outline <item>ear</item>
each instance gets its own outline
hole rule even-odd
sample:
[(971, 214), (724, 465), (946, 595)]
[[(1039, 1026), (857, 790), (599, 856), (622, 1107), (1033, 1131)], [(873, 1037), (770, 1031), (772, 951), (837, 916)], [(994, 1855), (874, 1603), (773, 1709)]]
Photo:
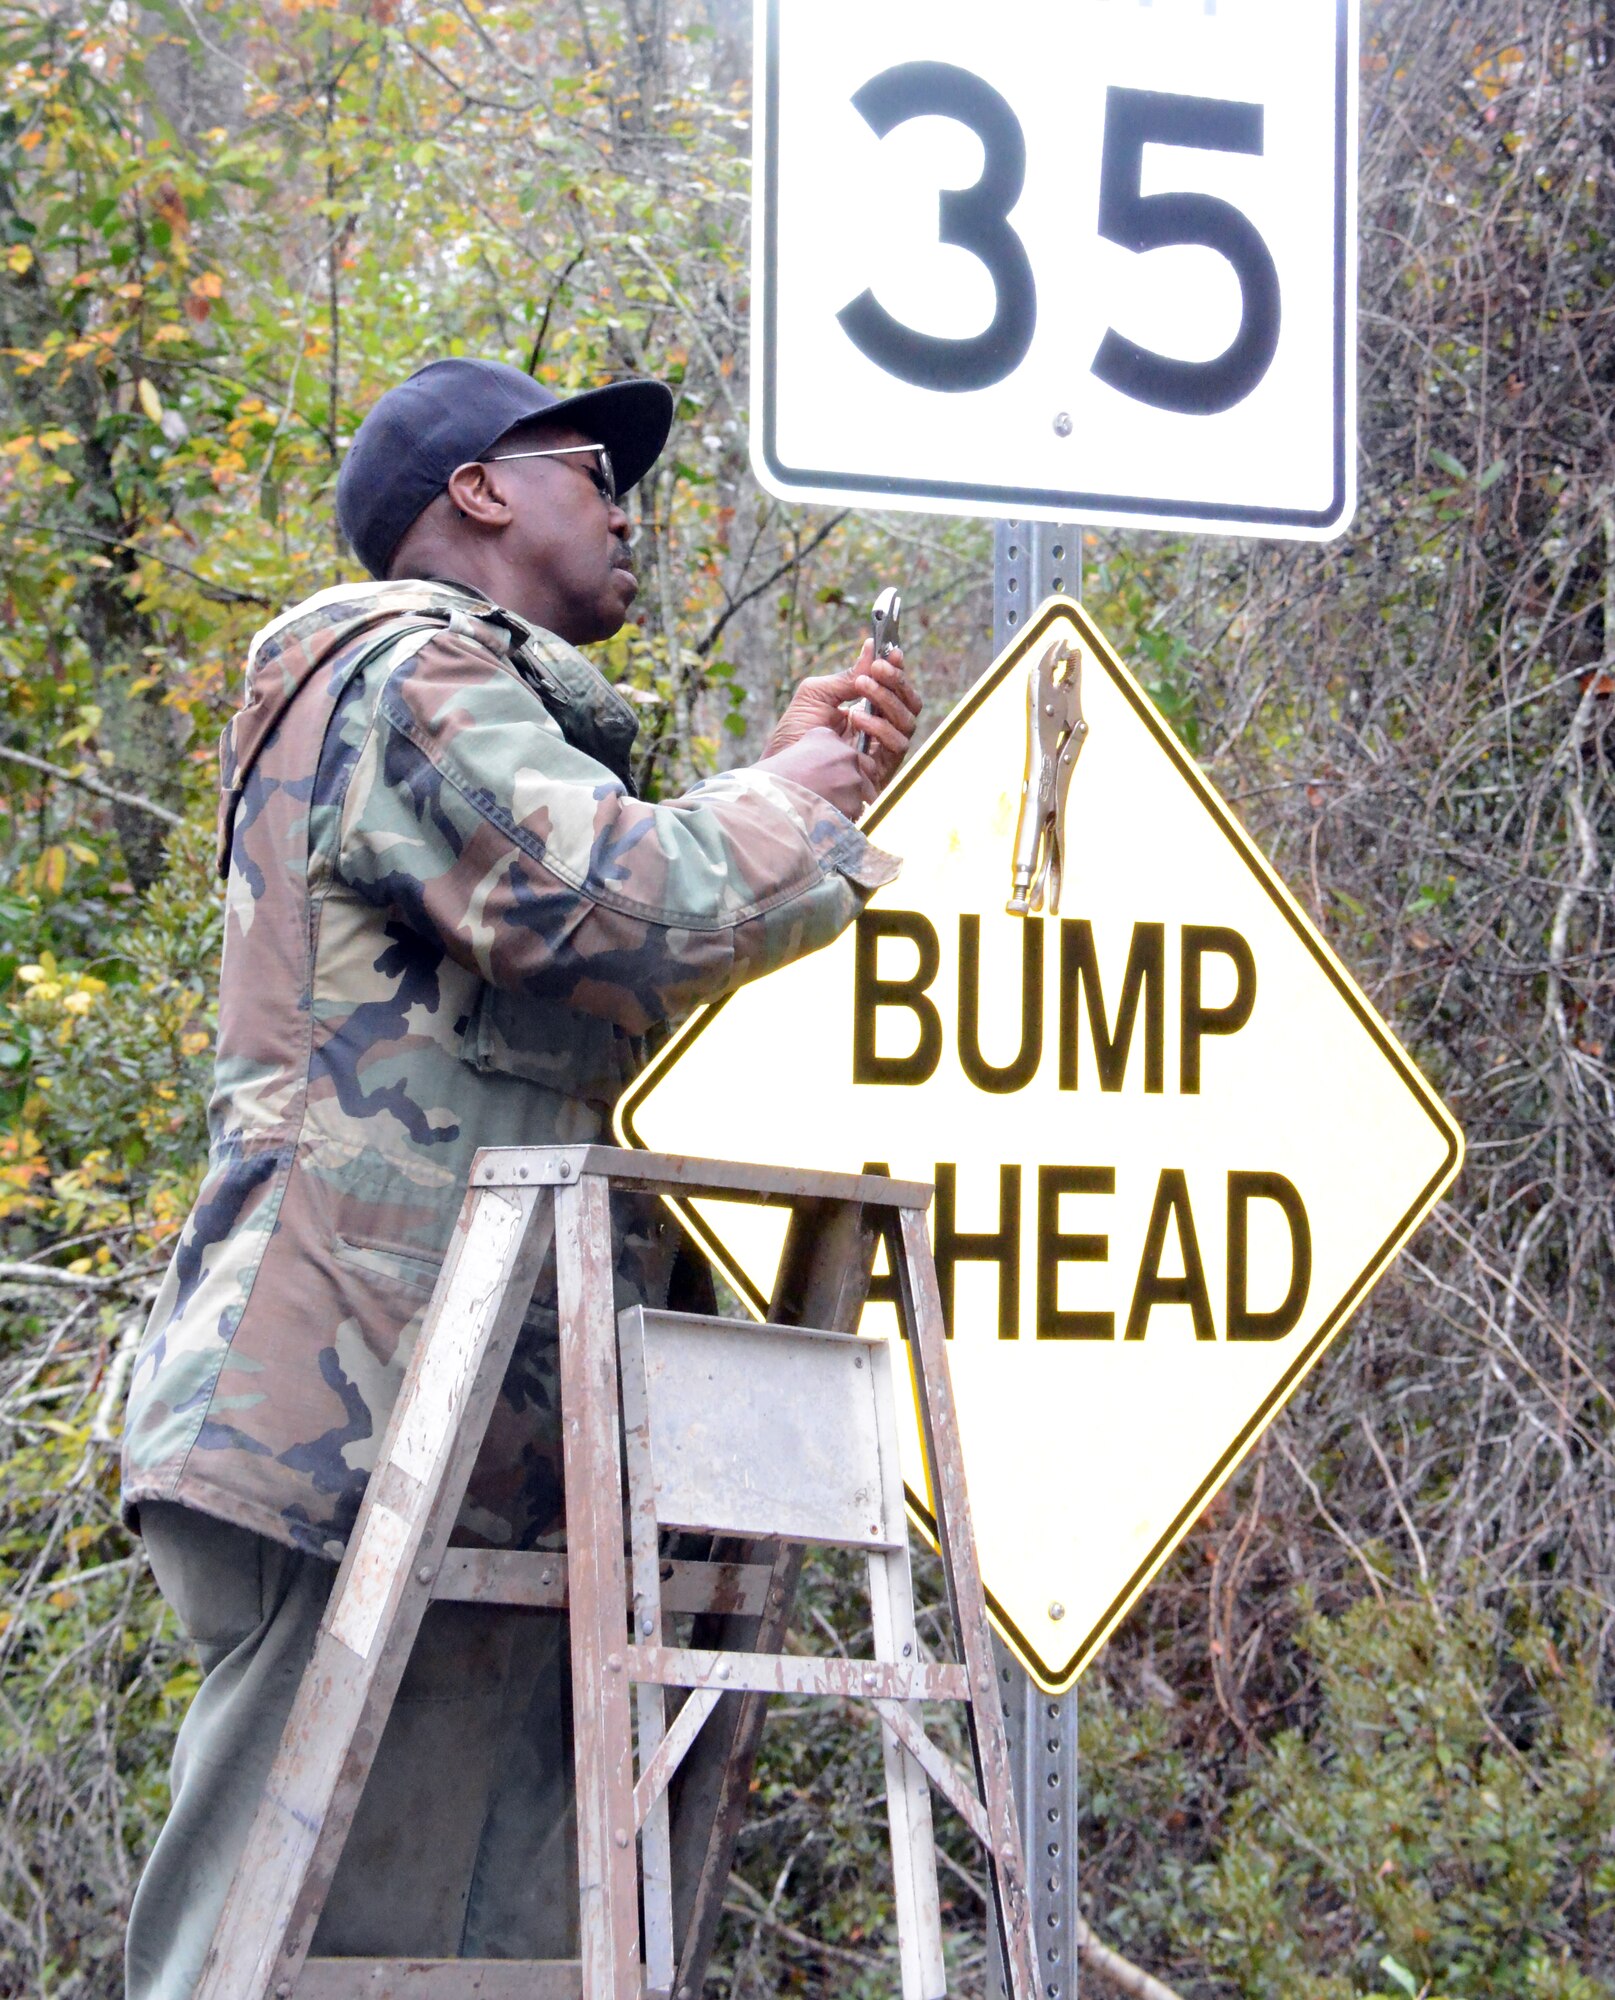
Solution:
[(459, 517), (490, 527), (506, 526), (513, 517), (512, 497), (507, 482), (498, 466), (476, 462), (456, 467), (445, 490)]

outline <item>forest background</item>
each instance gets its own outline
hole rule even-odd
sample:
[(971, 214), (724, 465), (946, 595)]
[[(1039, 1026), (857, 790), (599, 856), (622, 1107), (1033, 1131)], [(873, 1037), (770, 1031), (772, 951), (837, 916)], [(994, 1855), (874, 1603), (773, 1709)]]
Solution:
[[(1612, 867), (1615, 863), (1615, 0), (1366, 0), (1363, 48), (1361, 511), (1327, 549), (1140, 534), (1087, 536), (1087, 595), (1097, 617), (1441, 1091), (1470, 1140), (1463, 1179), (1082, 1683), (1082, 1901), (1096, 1931), (1187, 1997), (1329, 2000), (1376, 1993), (1584, 2000), (1615, 1993), (1615, 1761), (1612, 1757)], [(0, 1757), (0, 1993), (112, 2000), (123, 1912), (165, 1801), (166, 1758), (196, 1672), (116, 1515), (116, 1442), (131, 1345), (202, 1168), (220, 910), (210, 856), (215, 743), (252, 629), (285, 603), (356, 572), (333, 531), (330, 487), (344, 444), (373, 397), (432, 353), (495, 353), (563, 388), (643, 371), (678, 388), (674, 445), (634, 500), (644, 585), (639, 621), (604, 651), (644, 716), (642, 777), (653, 792), (748, 754), (793, 680), (851, 653), (874, 582), (902, 578), (910, 656), (936, 719), (987, 658), (989, 531), (979, 523), (780, 507), (746, 472), (749, 9), (742, 0), (0, 0)], [(875, 1742), (835, 1714), (770, 1732), (712, 1991), (874, 1996), (895, 1991)], [(950, 1840), (944, 1893), (961, 1992), (981, 1990), (982, 1910), (973, 1854)], [(855, 1601), (831, 1568), (808, 1599), (821, 1637), (856, 1644)]]

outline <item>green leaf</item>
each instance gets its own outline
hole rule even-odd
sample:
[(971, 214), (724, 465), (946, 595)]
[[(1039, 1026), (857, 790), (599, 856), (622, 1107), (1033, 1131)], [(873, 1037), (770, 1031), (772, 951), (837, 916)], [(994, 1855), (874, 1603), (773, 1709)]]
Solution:
[(1506, 457), (1500, 457), (1487, 467), (1477, 482), (1477, 491), (1485, 492), (1507, 471), (1508, 461)]
[(1379, 1968), (1399, 1987), (1407, 1994), (1417, 2000), (1419, 1988), (1418, 1983), (1413, 1974), (1391, 1955), (1387, 1954), (1380, 1959)]
[(1469, 473), (1462, 463), (1451, 454), (1439, 448), (1431, 447), (1428, 454), (1430, 459), (1442, 470), (1461, 483), (1468, 483)]

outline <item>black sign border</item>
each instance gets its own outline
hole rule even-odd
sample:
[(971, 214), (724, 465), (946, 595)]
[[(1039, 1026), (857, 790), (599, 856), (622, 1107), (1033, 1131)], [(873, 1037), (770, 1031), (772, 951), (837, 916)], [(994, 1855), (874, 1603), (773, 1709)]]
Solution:
[(878, 507), (882, 498), (976, 503), (983, 511), (1012, 515), (1035, 507), (1060, 520), (1110, 515), (1140, 522), (1205, 522), (1207, 527), (1295, 529), (1325, 537), (1343, 530), (1351, 517), (1348, 496), (1347, 328), (1354, 271), (1347, 234), (1350, 84), (1354, 39), (1351, 32), (1352, 0), (1336, 0), (1335, 162), (1332, 495), (1323, 510), (1286, 509), (948, 481), (891, 479), (786, 466), (778, 451), (776, 393), (778, 284), (779, 0), (766, 0), (766, 31), (763, 55), (765, 106), (762, 188), (762, 365), (755, 372), (761, 383), (761, 426), (756, 448), (763, 467), (781, 490), (829, 505), (835, 495)]
[[(1462, 1165), (1463, 1137), (1440, 1099), (1378, 1018), (1293, 901), (1265, 858), (1077, 601), (1051, 596), (1015, 642), (959, 702), (862, 823), (865, 833), (872, 832), (1010, 674), (1020, 669), (1058, 621), (1071, 620), (1126, 700), (1232, 844), (1279, 913), (1399, 1075), (1446, 1143), (1446, 1157), (1363, 1266), (1301, 1352), (1246, 1422), (1063, 1666), (1051, 1666), (989, 1590), (986, 1597), (995, 1621), (1013, 1648), (1049, 1686), (1062, 1693), (1076, 1680), (1279, 1409), (1289, 1398)], [(634, 1128), (634, 1113), (662, 1075), (723, 1012), (727, 998), (699, 1011), (673, 1038), (618, 1103), (618, 1133), (634, 1149), (653, 1150)], [(759, 1320), (766, 1318), (768, 1303), (688, 1202), (674, 1199), (672, 1204)], [(909, 1512), (935, 1545), (937, 1522), (922, 1498), (906, 1487)]]

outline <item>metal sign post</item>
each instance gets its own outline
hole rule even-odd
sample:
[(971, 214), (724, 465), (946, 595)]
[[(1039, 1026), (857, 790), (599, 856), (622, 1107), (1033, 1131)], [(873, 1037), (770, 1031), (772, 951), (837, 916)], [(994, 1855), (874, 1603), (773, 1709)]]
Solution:
[[(1057, 1699), (1042, 1692), (995, 1633), (994, 1648), (1010, 1761), (1011, 1786), (1027, 1858), (1034, 1951), (1042, 1993), (1050, 2000), (1075, 2000), (1079, 1990), (1077, 1877), (1078, 1821), (1078, 1696), (1075, 1688)], [(993, 1959), (990, 1992), (994, 2000), (1007, 2000), (1009, 1990), (995, 1939), (989, 1932)]]
[[(1035, 1956), (1046, 2000), (1076, 2000), (1079, 1990), (1077, 1872), (1078, 1836), (1078, 1696), (1074, 1688), (1060, 1698), (1044, 1694), (995, 1633), (994, 1650), (1011, 1763), (1011, 1783), (1027, 1859)], [(993, 652), (998, 655), (1020, 631), (1030, 613), (1050, 595), (1062, 593), (1080, 601), (1082, 590), (1082, 530), (1074, 525), (1001, 519), (995, 525), (993, 572)], [(1005, 2000), (1009, 1990), (1001, 1957), (994, 1949), (990, 1991), (994, 2000)]]

